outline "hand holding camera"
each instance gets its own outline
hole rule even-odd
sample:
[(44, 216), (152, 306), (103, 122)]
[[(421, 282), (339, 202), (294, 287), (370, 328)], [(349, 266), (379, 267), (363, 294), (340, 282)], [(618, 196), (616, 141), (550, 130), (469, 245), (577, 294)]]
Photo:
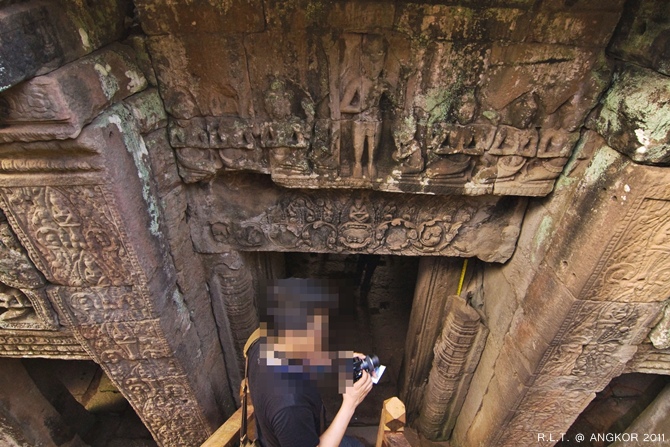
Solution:
[(385, 369), (385, 365), (380, 365), (379, 357), (375, 355), (365, 356), (359, 353), (354, 353), (353, 362), (353, 380), (355, 384), (363, 375), (363, 371), (367, 371), (371, 376), (373, 384), (376, 384), (379, 380)]

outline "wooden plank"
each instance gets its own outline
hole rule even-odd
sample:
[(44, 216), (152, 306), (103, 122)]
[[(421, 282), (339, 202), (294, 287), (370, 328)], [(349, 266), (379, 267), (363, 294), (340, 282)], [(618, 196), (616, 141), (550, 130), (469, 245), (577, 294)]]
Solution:
[[(233, 415), (210, 436), (200, 447), (233, 447), (238, 440), (239, 442), (239, 433), (241, 428), (242, 414), (242, 408), (239, 408)], [(247, 417), (248, 433), (254, 432), (253, 434), (255, 435), (254, 419), (253, 418), (254, 410), (252, 405), (247, 405)]]

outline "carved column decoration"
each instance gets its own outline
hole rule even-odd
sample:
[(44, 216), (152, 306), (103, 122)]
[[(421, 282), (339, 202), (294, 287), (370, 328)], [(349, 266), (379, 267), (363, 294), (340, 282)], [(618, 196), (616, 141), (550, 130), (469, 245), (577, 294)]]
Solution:
[[(235, 388), (239, 385), (244, 369), (244, 361), (243, 348), (249, 336), (259, 325), (259, 321), (255, 303), (256, 292), (250, 268), (238, 252), (233, 251), (220, 255), (207, 256), (211, 272), (209, 280), (212, 302), (220, 334), (220, 339), (227, 355), (234, 354), (235, 362), (227, 362), (235, 365), (238, 371), (230, 371), (232, 367), (228, 368), (231, 375), (231, 386)], [(229, 340), (233, 341), (232, 351), (230, 344)]]
[(448, 298), (447, 315), (441, 335), (433, 350), (435, 355), (425, 391), (424, 398), (418, 425), (423, 435), (432, 440), (447, 439), (452, 430), (483, 347), (487, 331), (481, 323), (479, 314), (459, 296), (453, 295)]
[[(158, 205), (150, 167), (146, 165), (147, 151), (138, 124), (129, 107), (121, 104), (112, 105), (96, 102), (96, 111), (106, 109), (82, 130), (77, 129), (90, 115), (72, 123), (75, 140), (5, 144), (0, 159), (0, 203), (12, 228), (31, 259), (49, 282), (48, 295), (57, 308), (62, 323), (70, 329), (89, 355), (98, 363), (128, 400), (159, 444), (166, 446), (196, 445), (206, 438), (223, 415), (209, 385), (193, 372), (207, 363), (201, 348), (202, 343), (191, 322), (188, 308), (177, 285), (173, 264), (167, 260), (161, 212)], [(143, 75), (130, 63), (121, 74), (116, 52), (104, 52), (94, 57), (117, 67), (102, 78), (82, 70), (88, 76), (85, 88), (101, 89), (94, 82), (107, 82), (123, 91), (106, 97), (108, 101), (117, 101), (146, 85)], [(54, 97), (56, 111), (79, 106), (67, 101), (68, 95)], [(36, 140), (44, 137), (48, 122), (25, 137)], [(56, 70), (50, 79), (58, 87), (64, 78)], [(23, 160), (19, 155), (24, 150), (31, 150), (34, 159)], [(21, 98), (17, 97), (13, 110), (20, 111)], [(17, 129), (9, 126), (3, 134), (10, 135)]]
[(422, 258), (420, 262), (411, 315), (407, 335), (403, 372), (400, 382), (400, 397), (405, 403), (409, 424), (415, 419), (421, 405), (424, 393), (424, 388), (429, 375), (433, 357), (433, 349), (441, 328), (446, 306), (446, 297), (456, 292), (462, 260), (446, 258)]

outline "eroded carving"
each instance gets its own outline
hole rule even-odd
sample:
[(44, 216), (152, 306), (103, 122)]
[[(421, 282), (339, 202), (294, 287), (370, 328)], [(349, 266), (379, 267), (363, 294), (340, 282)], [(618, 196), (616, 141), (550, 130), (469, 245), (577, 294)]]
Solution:
[(607, 296), (614, 301), (649, 301), (668, 296), (670, 292), (670, 201), (650, 199), (644, 199), (636, 212), (645, 219), (636, 219), (626, 228), (620, 228), (608, 247), (607, 252), (616, 252), (616, 260), (609, 264), (601, 276), (593, 277), (586, 291), (586, 296), (592, 295)]
[(20, 232), (21, 238), (39, 267), (52, 283), (76, 286), (98, 286), (113, 285), (118, 286), (132, 282), (130, 263), (119, 231), (105, 206), (106, 201), (101, 187), (68, 186), (70, 187), (41, 187), (3, 188), (0, 192), (10, 211), (9, 217)]
[(4, 213), (0, 212), (0, 282), (16, 288), (38, 288), (45, 285), (45, 281), (41, 274), (34, 266), (16, 237), (5, 217)]
[(20, 290), (0, 283), (0, 328), (9, 329), (30, 329), (53, 330), (58, 328), (58, 324), (56, 316), (51, 307), (45, 295), (44, 290), (34, 290), (26, 289)]
[[(248, 338), (254, 330), (258, 328), (259, 322), (255, 304), (256, 291), (253, 282), (251, 271), (241, 258), (240, 254), (236, 252), (229, 252), (216, 257), (216, 264), (212, 266), (209, 282), (213, 303), (213, 307), (217, 320), (226, 322), (226, 327), (220, 327), (219, 331), (225, 331), (226, 336), (222, 337), (222, 344), (228, 340), (232, 340), (234, 353), (237, 358), (237, 367), (241, 378), (244, 372), (244, 355), (243, 348)], [(231, 348), (224, 346), (224, 350)]]
[(39, 319), (36, 314), (31, 301), (19, 290), (0, 283), (0, 309), (4, 309), (0, 315), (0, 327), (5, 328), (33, 328), (39, 325)]
[(63, 330), (56, 332), (33, 331), (13, 329), (10, 334), (0, 330), (0, 356), (11, 357), (40, 357), (74, 359), (84, 359), (89, 360), (90, 356), (77, 340), (68, 332)]
[[(229, 194), (240, 186), (235, 183), (214, 182), (209, 193), (221, 200), (208, 206), (203, 200), (190, 221), (197, 249), (203, 253), (225, 252), (231, 249), (246, 250), (300, 251), (367, 253), (382, 253), (406, 255), (452, 255), (479, 256), (488, 260), (497, 260), (507, 256), (508, 243), (514, 245), (519, 230), (514, 230), (518, 216), (509, 208), (505, 211), (497, 205), (498, 198), (459, 199), (447, 201), (426, 197), (406, 203), (393, 194), (359, 192), (355, 194), (340, 195), (334, 192), (324, 193), (300, 193), (287, 194), (273, 188), (261, 190), (262, 186), (256, 180), (240, 180), (257, 199), (253, 205), (241, 202)], [(485, 247), (470, 237), (474, 226), (480, 231), (491, 231)], [(513, 207), (524, 206), (516, 202)]]
[(140, 69), (129, 59), (130, 48), (116, 44), (107, 49), (83, 58), (43, 76), (27, 81), (0, 95), (3, 111), (0, 121), (0, 142), (27, 141), (74, 138), (80, 133), (83, 126), (94, 118), (107, 106), (145, 88), (146, 80)]
[[(141, 319), (148, 310), (140, 298), (143, 294), (133, 291), (130, 287), (73, 289), (65, 287), (52, 289), (50, 295), (68, 321), (78, 339), (94, 359), (101, 365), (108, 375), (125, 393), (153, 435), (158, 439), (180, 439), (188, 445), (201, 440), (206, 424), (200, 408), (194, 403), (193, 392), (188, 383), (182, 367), (176, 362), (157, 319)], [(195, 424), (185, 433), (170, 432), (163, 408), (169, 408), (171, 414)], [(111, 321), (106, 320), (105, 316), (111, 316)]]
[(139, 321), (149, 319), (150, 315), (143, 299), (132, 287), (109, 287), (105, 288), (88, 288), (84, 289), (66, 288), (59, 288), (59, 293), (68, 304), (76, 319), (81, 325), (94, 324), (101, 324), (107, 322), (118, 322)]
[[(269, 173), (279, 185), (296, 188), (336, 188), (347, 187), (434, 194), (543, 196), (549, 193), (579, 138), (579, 128), (606, 84), (605, 65), (595, 57), (595, 49), (519, 43), (503, 46), (465, 38), (461, 44), (426, 37), (427, 30), (414, 25), (425, 15), (435, 22), (428, 35), (440, 34), (440, 26), (449, 28), (433, 10), (402, 8), (396, 27), (354, 31), (325, 22), (307, 35), (279, 33), (274, 27), (244, 40), (244, 52), (239, 37), (224, 39), (230, 48), (213, 50), (232, 66), (225, 75), (226, 83), (204, 72), (200, 83), (193, 74), (201, 69), (180, 60), (157, 68), (166, 79), (162, 93), (182, 102), (171, 105), (170, 138), (173, 146), (194, 151), (188, 159), (179, 156), (185, 172), (193, 167), (188, 164), (195, 159), (205, 174), (182, 175), (187, 182), (208, 181), (219, 172), (241, 170)], [(190, 39), (157, 38), (153, 50), (158, 54), (186, 51), (196, 44)], [(293, 17), (282, 9), (273, 12), (276, 20), (292, 23)], [(179, 84), (175, 72), (189, 72)], [(204, 91), (205, 84), (216, 83), (216, 88)], [(212, 98), (218, 92), (225, 96), (226, 101)], [(277, 60), (271, 70), (265, 59)], [(219, 159), (211, 154), (210, 149), (219, 149)], [(558, 79), (570, 79), (558, 88)], [(214, 107), (232, 102), (235, 107)]]
[[(435, 355), (425, 391), (423, 403), (418, 422), (422, 434), (432, 440), (445, 439), (449, 437), (462, 402), (457, 392), (459, 387), (468, 386), (470, 377), (481, 353), (481, 346), (477, 347), (475, 341), (479, 333), (484, 330), (477, 312), (466, 304), (465, 300), (458, 296), (451, 296), (449, 308), (441, 335), (434, 348)], [(474, 359), (470, 358), (473, 350), (477, 351), (474, 355)]]

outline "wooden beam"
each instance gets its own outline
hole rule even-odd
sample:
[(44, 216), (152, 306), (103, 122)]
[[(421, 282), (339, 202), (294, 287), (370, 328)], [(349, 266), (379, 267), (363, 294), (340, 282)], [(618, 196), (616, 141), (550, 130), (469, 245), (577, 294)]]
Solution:
[[(200, 447), (233, 447), (239, 440), (242, 418), (242, 408), (239, 408), (233, 415), (210, 436)], [(252, 405), (247, 405), (247, 425), (249, 429), (246, 431), (249, 433), (253, 431), (255, 436), (253, 413), (254, 415), (254, 410)]]

